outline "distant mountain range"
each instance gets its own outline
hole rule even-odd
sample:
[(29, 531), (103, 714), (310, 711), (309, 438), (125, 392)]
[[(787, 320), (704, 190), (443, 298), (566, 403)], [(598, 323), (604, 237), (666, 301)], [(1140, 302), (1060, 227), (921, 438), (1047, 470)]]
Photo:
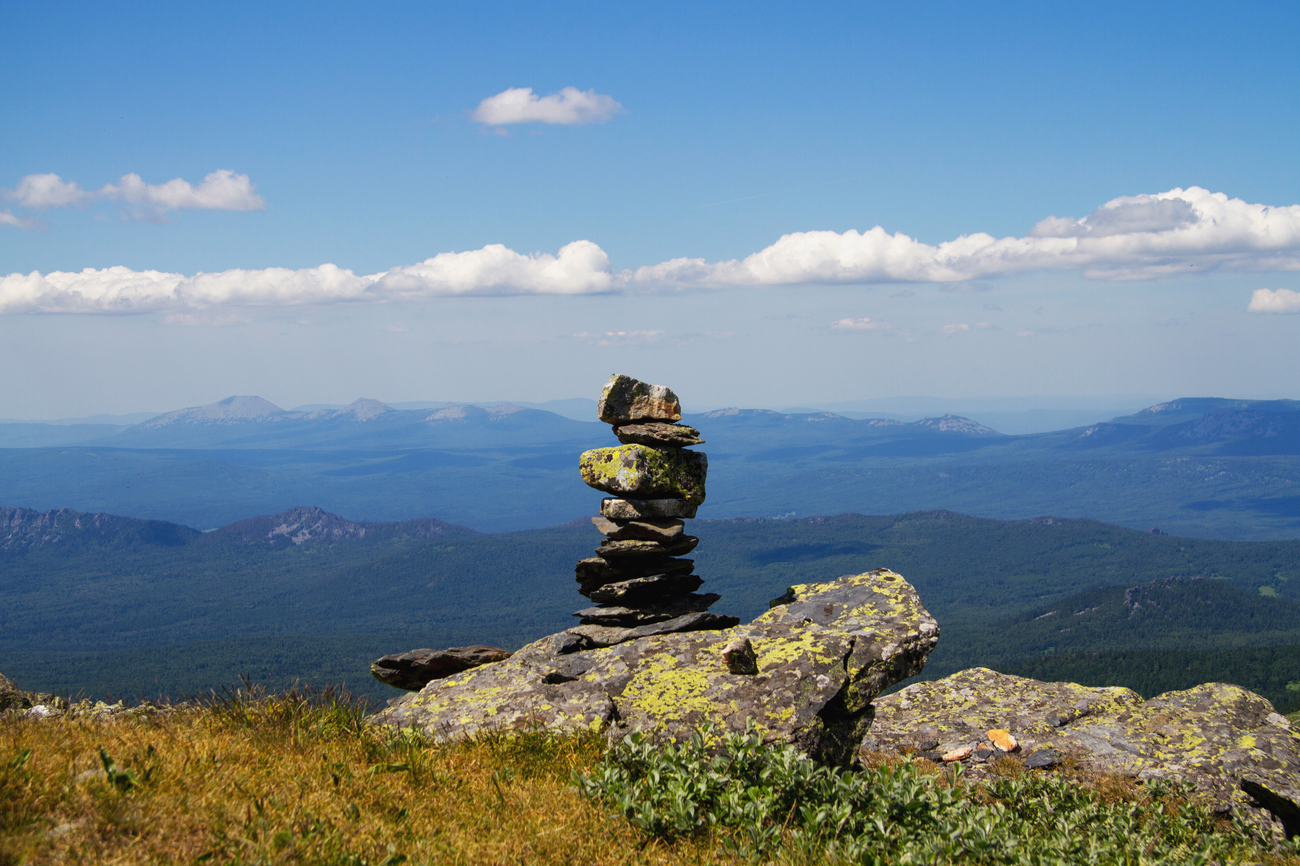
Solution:
[[(850, 418), (835, 413), (729, 409), (687, 415), (684, 422), (701, 429), (710, 463), (708, 498), (701, 515), (784, 517), (852, 511), (876, 513), (943, 508), (997, 518), (1022, 518), (1045, 514), (1096, 518), (1136, 528), (1157, 527), (1182, 534), (1246, 539), (1291, 537), (1300, 532), (1300, 402), (1191, 398), (1162, 403), (1109, 421), (1045, 433), (1008, 436), (974, 420), (951, 414), (917, 420)], [(593, 511), (600, 496), (580, 483), (575, 464), (581, 450), (616, 443), (607, 425), (507, 403), (484, 407), (458, 403), (402, 409), (364, 398), (344, 407), (285, 410), (257, 397), (232, 397), (210, 405), (170, 412), (127, 427), (0, 424), (0, 485), (6, 505), (45, 510), (65, 507), (160, 519), (206, 528), (311, 502), (358, 521), (398, 521), (429, 515), (485, 532), (553, 525)]]

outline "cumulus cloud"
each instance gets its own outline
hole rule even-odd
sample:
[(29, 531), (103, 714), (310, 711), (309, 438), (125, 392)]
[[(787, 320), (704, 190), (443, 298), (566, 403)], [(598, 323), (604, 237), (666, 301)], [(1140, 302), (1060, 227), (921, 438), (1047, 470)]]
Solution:
[(1247, 311), (1257, 313), (1300, 313), (1300, 292), (1287, 289), (1270, 290), (1265, 288), (1254, 290)]
[[(0, 190), (0, 197), (19, 206), (39, 210), (57, 207), (84, 206), (96, 200), (119, 201), (132, 206), (123, 216), (138, 219), (162, 219), (168, 211), (183, 209), (231, 210), (238, 211), (265, 210), (266, 204), (247, 175), (223, 169), (208, 174), (197, 187), (179, 177), (162, 184), (148, 184), (138, 174), (130, 173), (122, 176), (116, 184), (107, 184), (95, 192), (86, 191), (77, 183), (64, 180), (55, 173), (35, 174), (24, 176), (13, 190)], [(16, 225), (13, 221), (0, 217), (0, 223)]]
[(742, 259), (711, 263), (701, 259), (681, 258), (637, 269), (631, 276), (633, 282), (687, 286), (748, 286), (802, 284), (933, 282), (947, 284), (1039, 271), (1081, 271), (1088, 278), (1114, 280), (1143, 279), (1207, 270), (1270, 271), (1300, 270), (1300, 205), (1277, 207), (1249, 203), (1196, 187), (1115, 199), (1080, 219), (1049, 217), (1024, 238), (997, 238), (979, 232), (934, 245), (877, 226), (864, 232), (811, 231), (788, 234), (767, 248)]
[(893, 325), (883, 322), (865, 318), (846, 318), (838, 320), (832, 323), (831, 327), (835, 329), (861, 331), (870, 331), (891, 330)]
[(207, 308), (222, 305), (289, 305), (467, 295), (540, 294), (587, 294), (608, 291), (616, 284), (607, 256), (595, 243), (580, 241), (565, 245), (557, 254), (523, 255), (498, 244), (467, 252), (441, 254), (420, 263), (362, 277), (331, 264), (305, 269), (270, 268), (257, 270), (236, 269), (190, 276), (154, 271), (135, 271), (121, 266), (77, 272), (14, 274), (0, 278), (0, 312), (140, 312)]
[(608, 95), (598, 94), (593, 90), (581, 91), (574, 87), (565, 87), (561, 91), (542, 97), (535, 95), (531, 88), (511, 88), (483, 100), (470, 116), (475, 120), (491, 126), (526, 123), (577, 125), (607, 121), (623, 110), (621, 104)]
[(20, 206), (42, 210), (52, 207), (59, 207), (83, 204), (93, 196), (74, 182), (65, 182), (59, 175), (52, 173), (26, 175), (21, 179), (14, 190), (3, 190), (3, 198)]
[(126, 202), (162, 210), (173, 210), (182, 208), (244, 211), (265, 210), (266, 205), (247, 175), (223, 169), (208, 174), (197, 188), (179, 177), (162, 184), (146, 184), (138, 174), (130, 173), (121, 177), (118, 183), (106, 185), (96, 193), (101, 198)]

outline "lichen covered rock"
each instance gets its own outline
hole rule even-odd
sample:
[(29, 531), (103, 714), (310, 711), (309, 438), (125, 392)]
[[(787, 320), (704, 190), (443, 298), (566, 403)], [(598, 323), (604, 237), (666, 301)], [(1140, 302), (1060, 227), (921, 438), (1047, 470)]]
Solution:
[[(888, 685), (919, 673), (938, 638), (938, 625), (922, 605), (914, 589), (898, 574), (882, 569), (825, 583), (793, 586), (769, 611), (748, 624), (725, 629), (643, 637), (608, 647), (572, 652), (582, 641), (567, 631), (526, 646), (509, 659), (428, 684), (421, 692), (400, 699), (373, 719), (377, 723), (420, 728), (438, 737), (464, 736), (489, 728), (538, 726), (553, 730), (613, 726), (681, 738), (704, 723), (739, 732), (751, 721), (767, 740), (792, 743), (815, 756), (840, 763), (852, 757), (871, 719), (870, 700)], [(733, 673), (724, 654), (739, 639), (748, 639), (755, 655), (757, 673)]]
[(637, 444), (588, 450), (581, 455), (579, 465), (582, 478), (589, 486), (611, 494), (642, 499), (678, 499), (697, 506), (704, 501), (708, 459), (703, 453), (673, 449), (659, 449)]
[(1126, 687), (1092, 688), (1070, 683), (1047, 683), (976, 668), (937, 681), (918, 683), (875, 701), (875, 721), (861, 746), (864, 751), (917, 751), (934, 757), (980, 743), (992, 728), (1007, 732), (1018, 744), (1027, 766), (1046, 767), (1069, 757), (1087, 768), (1136, 776), (1140, 780), (1160, 778), (1189, 780), (1212, 797), (1222, 811), (1234, 810), (1269, 834), (1294, 835), (1300, 831), (1300, 736), (1266, 699), (1239, 687), (1215, 682), (1145, 700)]
[(652, 385), (622, 374), (614, 374), (605, 386), (598, 403), (598, 415), (601, 421), (617, 426), (640, 421), (651, 421), (674, 422), (681, 419), (681, 408), (679, 399), (669, 388), (659, 385)]

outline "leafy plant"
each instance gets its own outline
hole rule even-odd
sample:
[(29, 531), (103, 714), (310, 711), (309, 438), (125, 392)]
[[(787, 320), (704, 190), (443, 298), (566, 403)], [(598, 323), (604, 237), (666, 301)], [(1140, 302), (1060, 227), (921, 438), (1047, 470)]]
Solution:
[(641, 733), (633, 733), (611, 748), (598, 768), (574, 778), (579, 790), (621, 813), (643, 832), (663, 839), (715, 833), (737, 856), (862, 863), (937, 863), (960, 862), (1010, 864), (1130, 863), (1235, 861), (1259, 849), (1242, 826), (1223, 826), (1181, 786), (1164, 783), (1141, 789), (1138, 799), (1113, 802), (1073, 779), (1038, 773), (1019, 773), (977, 784), (968, 783), (957, 765), (940, 774), (908, 761), (850, 770), (819, 765), (791, 746), (767, 746), (755, 731), (718, 737), (704, 729), (682, 743), (658, 743)]
[(104, 748), (100, 746), (99, 754), (106, 776), (107, 780), (111, 786), (120, 792), (125, 793), (129, 792), (140, 785), (141, 779), (134, 770), (118, 768), (114, 760), (108, 754)]

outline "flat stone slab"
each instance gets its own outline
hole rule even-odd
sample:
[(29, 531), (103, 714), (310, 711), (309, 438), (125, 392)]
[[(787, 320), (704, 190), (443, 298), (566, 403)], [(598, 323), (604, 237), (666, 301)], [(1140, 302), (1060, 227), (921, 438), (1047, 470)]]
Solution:
[(691, 552), (699, 543), (698, 537), (682, 535), (670, 541), (630, 540), (607, 540), (595, 551), (598, 556), (619, 567), (619, 563), (629, 559), (643, 559), (649, 557), (658, 557), (662, 558), (680, 556)]
[(685, 573), (652, 575), (606, 584), (596, 588), (587, 593), (588, 597), (599, 603), (609, 603), (630, 604), (659, 599), (670, 596), (681, 596), (693, 592), (703, 584), (703, 579), (697, 575)]
[(605, 498), (601, 504), (601, 515), (607, 518), (632, 520), (673, 518), (690, 519), (697, 515), (697, 506), (679, 499), (645, 499)]
[(617, 426), (642, 421), (658, 421), (673, 422), (681, 419), (681, 403), (676, 395), (665, 386), (649, 384), (622, 374), (614, 374), (604, 387), (598, 403), (598, 416), (601, 421)]
[(661, 574), (690, 574), (694, 568), (694, 560), (649, 557), (618, 560), (617, 566), (598, 556), (578, 561), (575, 570), (575, 578), (581, 594), (589, 596), (592, 591), (608, 584)]
[(501, 661), (510, 657), (511, 653), (504, 649), (480, 645), (457, 647), (440, 650), (418, 649), (403, 653), (384, 656), (371, 664), (371, 673), (375, 678), (389, 685), (406, 690), (417, 691), (431, 681), (449, 676), (487, 663)]
[(696, 506), (704, 502), (707, 471), (707, 456), (700, 452), (649, 447), (645, 445), (631, 444), (589, 450), (580, 454), (579, 467), (584, 482), (596, 489), (621, 497), (644, 499), (679, 499)]
[[(720, 630), (649, 636), (594, 650), (560, 653), (574, 638), (565, 631), (526, 646), (509, 659), (430, 683), (421, 692), (401, 698), (371, 719), (374, 723), (419, 728), (439, 738), (463, 737), (491, 728), (600, 729), (641, 729), (660, 737), (682, 738), (706, 722), (725, 730), (742, 731), (750, 721), (768, 742), (790, 742), (816, 757), (841, 763), (852, 758), (871, 719), (870, 702), (884, 687), (918, 673), (938, 639), (939, 627), (922, 605), (914, 589), (899, 575), (882, 569), (829, 582), (793, 586), (777, 606), (750, 623)], [(750, 640), (758, 673), (732, 673), (723, 654), (737, 639)]]
[(635, 520), (614, 520), (601, 516), (593, 516), (592, 521), (597, 530), (611, 540), (646, 540), (664, 542), (672, 542), (684, 535), (684, 521), (679, 519)]
[(658, 447), (685, 447), (704, 444), (705, 440), (700, 438), (698, 429), (689, 426), (659, 422), (622, 425), (614, 428), (614, 433), (622, 444), (643, 444)]
[(584, 648), (606, 647), (649, 636), (698, 631), (725, 629), (739, 624), (739, 617), (706, 612), (691, 612), (675, 618), (634, 627), (622, 627), (591, 624), (572, 627), (566, 632), (585, 638)]
[[(1147, 778), (1185, 779), (1211, 795), (1221, 809), (1235, 811), (1269, 834), (1292, 835), (1300, 832), (1300, 736), (1266, 699), (1234, 685), (1213, 683), (1144, 700), (1135, 692), (1122, 687), (1092, 688), (1070, 683), (1047, 683), (975, 668), (935, 681), (918, 683), (875, 701), (875, 721), (862, 743), (863, 751), (918, 751), (931, 756), (987, 741), (990, 730), (1007, 731), (1016, 741), (1027, 766), (1048, 767), (1070, 756), (1085, 768)], [(975, 763), (970, 770), (978, 776), (982, 768)]]
[(603, 604), (577, 611), (572, 615), (582, 619), (582, 624), (631, 627), (672, 619), (687, 613), (705, 611), (721, 597), (716, 593), (692, 594), (662, 601), (631, 606), (615, 604)]

